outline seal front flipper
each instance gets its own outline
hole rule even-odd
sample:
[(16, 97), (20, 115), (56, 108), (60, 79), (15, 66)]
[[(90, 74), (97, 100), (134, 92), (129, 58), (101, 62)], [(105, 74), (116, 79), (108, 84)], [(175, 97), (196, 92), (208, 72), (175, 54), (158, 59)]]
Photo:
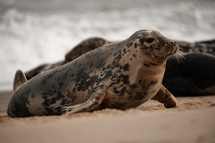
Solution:
[(161, 87), (157, 94), (151, 99), (156, 100), (164, 104), (165, 107), (168, 108), (176, 107), (178, 104), (176, 99), (162, 84)]
[(79, 104), (71, 106), (65, 107), (63, 109), (63, 113), (64, 111), (66, 115), (70, 115), (74, 113), (83, 112), (85, 112), (92, 111), (98, 107), (99, 107), (99, 106), (103, 100), (106, 94), (107, 93), (103, 91), (105, 90), (100, 90), (96, 92), (92, 95), (90, 97), (86, 102)]
[(14, 77), (13, 86), (13, 92), (14, 92), (22, 85), (27, 81), (25, 74), (20, 70), (17, 70)]

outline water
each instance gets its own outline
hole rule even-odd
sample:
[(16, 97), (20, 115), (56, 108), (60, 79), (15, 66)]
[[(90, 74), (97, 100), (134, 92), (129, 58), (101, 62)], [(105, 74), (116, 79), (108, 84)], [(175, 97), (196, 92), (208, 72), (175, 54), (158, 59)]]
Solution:
[(153, 29), (158, 30), (167, 37), (178, 40), (190, 41), (205, 40), (215, 38), (215, 1), (211, 0), (194, 0), (190, 1), (184, 0), (179, 1), (177, 0), (149, 0), (151, 1), (143, 0), (90, 0), (92, 1), (84, 0), (80, 1), (70, 0), (43, 0), (39, 1), (27, 0), (0, 0), (0, 68), (0, 90), (5, 90), (12, 89), (12, 82), (14, 74), (17, 69), (28, 70), (42, 63), (52, 63), (63, 59), (66, 52), (70, 50), (74, 46), (84, 39), (93, 36), (99, 36), (111, 40), (122, 40), (128, 37), (136, 31), (140, 29)]

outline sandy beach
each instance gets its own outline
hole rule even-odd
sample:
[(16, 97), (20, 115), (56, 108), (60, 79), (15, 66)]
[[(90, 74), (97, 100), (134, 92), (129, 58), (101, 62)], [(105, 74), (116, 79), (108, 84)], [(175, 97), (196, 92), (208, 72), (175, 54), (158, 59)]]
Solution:
[(18, 118), (9, 118), (6, 113), (7, 105), (11, 96), (11, 92), (2, 92), (0, 95), (0, 143), (38, 143), (36, 142), (44, 143), (57, 143), (62, 142), (67, 143), (97, 143), (141, 143), (145, 142), (150, 143), (194, 143), (215, 143), (215, 96), (193, 97), (178, 97), (179, 106), (177, 108), (167, 109), (163, 107), (163, 105), (155, 101), (149, 101), (137, 108), (124, 111), (112, 109), (107, 109), (90, 113), (80, 113), (69, 116), (46, 116), (40, 117)]
[[(44, 63), (54, 63), (65, 59), (64, 55), (77, 45), (81, 41), (90, 37), (102, 37), (110, 41), (115, 41), (127, 39), (136, 31), (142, 29), (150, 29), (157, 30), (167, 37), (179, 41), (194, 42), (215, 39), (215, 0), (161, 0), (163, 1), (155, 0), (108, 0), (83, 0), (79, 1), (75, 0), (41, 0), (37, 1), (33, 0), (0, 0), (0, 68), (1, 66), (0, 76), (0, 143), (215, 143), (215, 95), (207, 96), (185, 97), (177, 97), (179, 105), (175, 108), (168, 109), (156, 101), (151, 100), (136, 108), (130, 109), (125, 111), (113, 109), (108, 109), (87, 113), (80, 113), (69, 116), (40, 116), (24, 118), (14, 118), (8, 117), (6, 112), (9, 101), (12, 95), (12, 91), (1, 91), (12, 89), (14, 74), (17, 69), (27, 71)], [(198, 74), (198, 69), (206, 76), (205, 67), (198, 67), (197, 71), (193, 69), (194, 73), (186, 77), (198, 76), (197, 79), (201, 79), (200, 83), (211, 83)], [(209, 64), (201, 59), (202, 64)], [(208, 70), (214, 75), (214, 70)], [(189, 89), (191, 88), (183, 85), (182, 86)]]

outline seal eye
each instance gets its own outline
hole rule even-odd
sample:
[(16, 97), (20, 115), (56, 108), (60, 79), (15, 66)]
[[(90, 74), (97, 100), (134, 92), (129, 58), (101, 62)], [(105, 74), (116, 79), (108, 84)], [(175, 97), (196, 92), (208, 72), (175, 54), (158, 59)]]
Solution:
[(146, 40), (147, 43), (152, 43), (154, 40), (154, 38), (149, 38), (147, 39)]

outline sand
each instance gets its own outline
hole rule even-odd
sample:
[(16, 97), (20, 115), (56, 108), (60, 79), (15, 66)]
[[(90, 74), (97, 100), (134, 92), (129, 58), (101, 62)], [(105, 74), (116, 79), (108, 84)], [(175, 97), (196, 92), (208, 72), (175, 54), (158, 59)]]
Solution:
[(0, 93), (0, 143), (68, 143), (143, 143), (215, 143), (215, 96), (193, 97), (178, 97), (179, 106), (177, 108), (167, 109), (163, 107), (163, 105), (155, 101), (149, 101), (137, 108), (124, 111), (112, 109), (107, 109), (90, 113), (81, 113), (70, 116), (47, 116), (23, 118), (11, 118), (7, 116), (6, 111), (7, 105), (11, 96), (11, 92)]

